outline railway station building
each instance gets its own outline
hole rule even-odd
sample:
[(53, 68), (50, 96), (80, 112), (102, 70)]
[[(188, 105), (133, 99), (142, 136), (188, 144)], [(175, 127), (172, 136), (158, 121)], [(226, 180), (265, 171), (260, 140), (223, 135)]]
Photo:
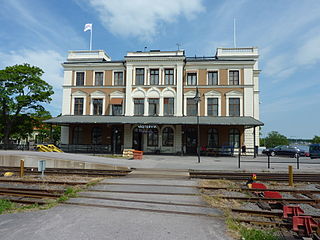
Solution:
[(259, 126), (264, 125), (259, 119), (259, 84), (258, 49), (254, 47), (248, 48), (219, 48), (209, 57), (187, 57), (184, 50), (172, 51), (161, 51), (157, 50), (130, 52), (122, 60), (114, 61), (102, 50), (92, 51), (70, 51), (67, 59), (62, 65), (64, 69), (63, 100), (62, 116), (45, 121), (51, 124), (57, 124), (61, 126), (61, 148), (67, 152), (100, 152), (121, 153), (123, 149), (132, 149), (141, 150), (147, 153), (188, 154), (196, 154), (198, 137), (197, 132), (199, 126), (200, 134), (199, 143), (202, 149), (220, 149), (224, 147), (231, 147), (236, 149), (244, 145), (249, 148), (259, 145)]

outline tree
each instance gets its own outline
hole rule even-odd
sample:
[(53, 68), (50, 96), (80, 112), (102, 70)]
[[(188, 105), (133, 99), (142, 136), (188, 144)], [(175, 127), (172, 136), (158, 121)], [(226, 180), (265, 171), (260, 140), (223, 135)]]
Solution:
[(320, 143), (320, 136), (315, 135), (313, 139), (312, 138), (312, 143), (317, 144), (315, 143)]
[(2, 137), (6, 148), (8, 148), (9, 140), (15, 129), (19, 129), (19, 125), (21, 128), (21, 119), (30, 123), (32, 115), (36, 114), (40, 111), (44, 111), (44, 107), (40, 104), (46, 103), (50, 103), (53, 92), (52, 87), (47, 82), (42, 79), (43, 70), (35, 66), (31, 66), (27, 63), (22, 65), (16, 65), (7, 67), (0, 71), (0, 116)]
[(265, 139), (265, 146), (268, 148), (272, 148), (279, 145), (287, 145), (289, 144), (289, 140), (283, 135), (275, 131), (271, 131), (273, 132), (268, 133), (268, 135)]

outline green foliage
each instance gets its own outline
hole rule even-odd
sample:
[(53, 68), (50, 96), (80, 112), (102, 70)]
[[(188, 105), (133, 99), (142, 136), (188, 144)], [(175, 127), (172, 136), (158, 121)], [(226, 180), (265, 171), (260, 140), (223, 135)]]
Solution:
[(64, 202), (68, 200), (70, 198), (78, 197), (77, 196), (77, 192), (81, 191), (79, 190), (81, 189), (77, 189), (70, 187), (68, 187), (65, 191), (63, 195), (59, 197), (57, 201), (60, 202)]
[(271, 131), (265, 139), (264, 138), (265, 146), (268, 148), (272, 148), (279, 145), (287, 145), (289, 144), (289, 140), (283, 135), (275, 131)]
[(265, 231), (257, 229), (251, 228), (242, 227), (240, 230), (240, 233), (243, 239), (250, 240), (258, 240), (256, 239), (263, 240), (280, 240), (280, 237), (276, 236), (273, 231)]
[(1, 136), (7, 145), (11, 136), (17, 135), (14, 137), (24, 137), (32, 131), (36, 120), (37, 120), (36, 116), (44, 112), (43, 103), (50, 103), (53, 92), (52, 87), (47, 82), (42, 79), (43, 70), (37, 67), (26, 64), (20, 65), (10, 66), (0, 71), (0, 128)]
[(12, 202), (8, 200), (0, 199), (0, 214), (1, 214), (6, 211), (10, 210), (14, 208), (14, 203), (12, 203)]
[(241, 239), (250, 240), (278, 240), (282, 239), (280, 237), (276, 235), (276, 230), (263, 230), (252, 228), (250, 228), (240, 224), (240, 223), (235, 221), (230, 217), (228, 217), (226, 221), (227, 225), (229, 229), (236, 232), (240, 234), (241, 238)]
[(313, 139), (312, 138), (312, 143), (317, 144), (315, 143), (320, 143), (320, 136), (315, 135)]

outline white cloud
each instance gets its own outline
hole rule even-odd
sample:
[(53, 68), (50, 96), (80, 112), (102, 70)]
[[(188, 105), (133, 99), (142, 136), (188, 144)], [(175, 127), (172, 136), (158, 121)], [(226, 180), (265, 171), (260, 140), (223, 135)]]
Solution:
[(132, 36), (145, 40), (149, 40), (160, 32), (159, 29), (162, 23), (171, 23), (177, 20), (178, 17), (183, 16), (189, 20), (195, 17), (195, 15), (205, 10), (202, 4), (202, 0), (152, 0), (154, 1), (146, 0), (88, 0), (92, 7), (98, 11), (100, 19), (103, 25), (114, 34), (127, 37)]
[(52, 97), (52, 101), (48, 107), (48, 110), (54, 115), (58, 115), (61, 111), (62, 97), (62, 91), (61, 87), (63, 83), (63, 72), (60, 64), (64, 61), (64, 57), (57, 52), (52, 50), (35, 50), (37, 51), (29, 50), (23, 50), (18, 52), (14, 51), (8, 52), (0, 52), (0, 65), (2, 69), (8, 66), (19, 64), (28, 63), (31, 65), (39, 67), (44, 71), (44, 75), (41, 77), (53, 87), (55, 93)]
[(320, 50), (319, 46), (320, 40), (320, 33), (316, 33), (312, 32), (311, 36), (308, 36), (303, 45), (298, 49), (297, 54), (295, 60), (296, 63), (300, 65), (313, 65), (317, 63), (320, 59)]

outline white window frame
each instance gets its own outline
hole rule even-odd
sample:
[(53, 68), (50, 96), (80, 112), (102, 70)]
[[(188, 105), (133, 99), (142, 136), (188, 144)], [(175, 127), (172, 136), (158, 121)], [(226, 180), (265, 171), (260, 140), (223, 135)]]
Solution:
[[(112, 92), (110, 95), (110, 102), (111, 100), (111, 99), (116, 98), (122, 98), (122, 116), (126, 115), (125, 114), (125, 102), (126, 98), (125, 97), (125, 93), (118, 91), (114, 91), (116, 92)], [(109, 115), (113, 115), (112, 108), (112, 104), (109, 104)], [(118, 72), (117, 70), (116, 72)]]
[[(241, 84), (241, 69), (238, 69), (234, 68), (236, 69), (231, 68), (233, 69), (228, 69), (228, 85), (232, 86), (240, 86)], [(239, 85), (231, 85), (230, 82), (229, 75), (230, 77), (230, 71), (238, 71), (239, 73)]]
[(71, 115), (74, 115), (75, 102), (75, 98), (83, 98), (84, 100), (83, 105), (84, 103), (83, 110), (83, 114), (81, 115), (86, 115), (86, 110), (87, 98), (87, 94), (81, 91), (77, 91), (77, 92), (72, 93), (71, 100), (72, 101), (71, 108)]
[(231, 91), (225, 94), (226, 96), (226, 116), (229, 116), (229, 99), (232, 98), (240, 98), (240, 117), (244, 116), (243, 115), (243, 94), (241, 92), (235, 91)]
[[(75, 72), (74, 76), (74, 80), (73, 85), (76, 87), (81, 87), (86, 86), (86, 79), (87, 75), (86, 77), (86, 71), (75, 71), (74, 74)], [(77, 73), (79, 73), (82, 72), (84, 73), (84, 84), (85, 85), (81, 86), (76, 85), (77, 75)]]
[[(187, 99), (190, 98), (194, 98), (196, 93), (196, 91), (190, 91), (184, 94), (184, 116), (188, 116), (187, 113)], [(199, 101), (198, 104), (198, 114), (200, 117), (200, 102), (202, 101)]]
[[(112, 73), (112, 86), (117, 86), (122, 87), (120, 86), (124, 87), (125, 85), (125, 77), (124, 70), (113, 70)], [(115, 85), (114, 78), (114, 74), (117, 72), (122, 72), (123, 76), (123, 85)]]
[(216, 91), (213, 90), (204, 94), (205, 96), (205, 116), (208, 116), (208, 107), (207, 102), (208, 104), (208, 98), (218, 98), (218, 117), (221, 116), (221, 93), (220, 93)]
[[(220, 76), (219, 69), (207, 69), (206, 76), (206, 85), (209, 86), (216, 86), (220, 85)], [(210, 72), (217, 72), (217, 85), (209, 85), (208, 73)]]
[[(186, 86), (192, 86), (196, 87), (198, 85), (199, 81), (199, 75), (198, 70), (187, 70), (186, 73)], [(188, 73), (196, 73), (196, 84), (194, 85), (188, 85)]]
[[(96, 70), (98, 71), (94, 71), (93, 78), (93, 86), (99, 86), (97, 87), (101, 86), (105, 86), (105, 71), (103, 70), (100, 71)], [(96, 76), (96, 72), (102, 72), (103, 74), (103, 81), (102, 85), (98, 85), (94, 84), (97, 82), (95, 80)]]
[(143, 67), (135, 67), (134, 70), (134, 84), (135, 86), (139, 86), (140, 85), (136, 84), (136, 70), (139, 69), (144, 69), (144, 75), (143, 86), (147, 85), (146, 82), (146, 78), (147, 78), (146, 76), (148, 75), (147, 68)]
[[(166, 87), (175, 86), (176, 84), (176, 68), (172, 67), (163, 67), (163, 85), (168, 86)], [(166, 84), (165, 79), (165, 70), (166, 70), (168, 69), (172, 69), (173, 71), (173, 83), (172, 85)]]

